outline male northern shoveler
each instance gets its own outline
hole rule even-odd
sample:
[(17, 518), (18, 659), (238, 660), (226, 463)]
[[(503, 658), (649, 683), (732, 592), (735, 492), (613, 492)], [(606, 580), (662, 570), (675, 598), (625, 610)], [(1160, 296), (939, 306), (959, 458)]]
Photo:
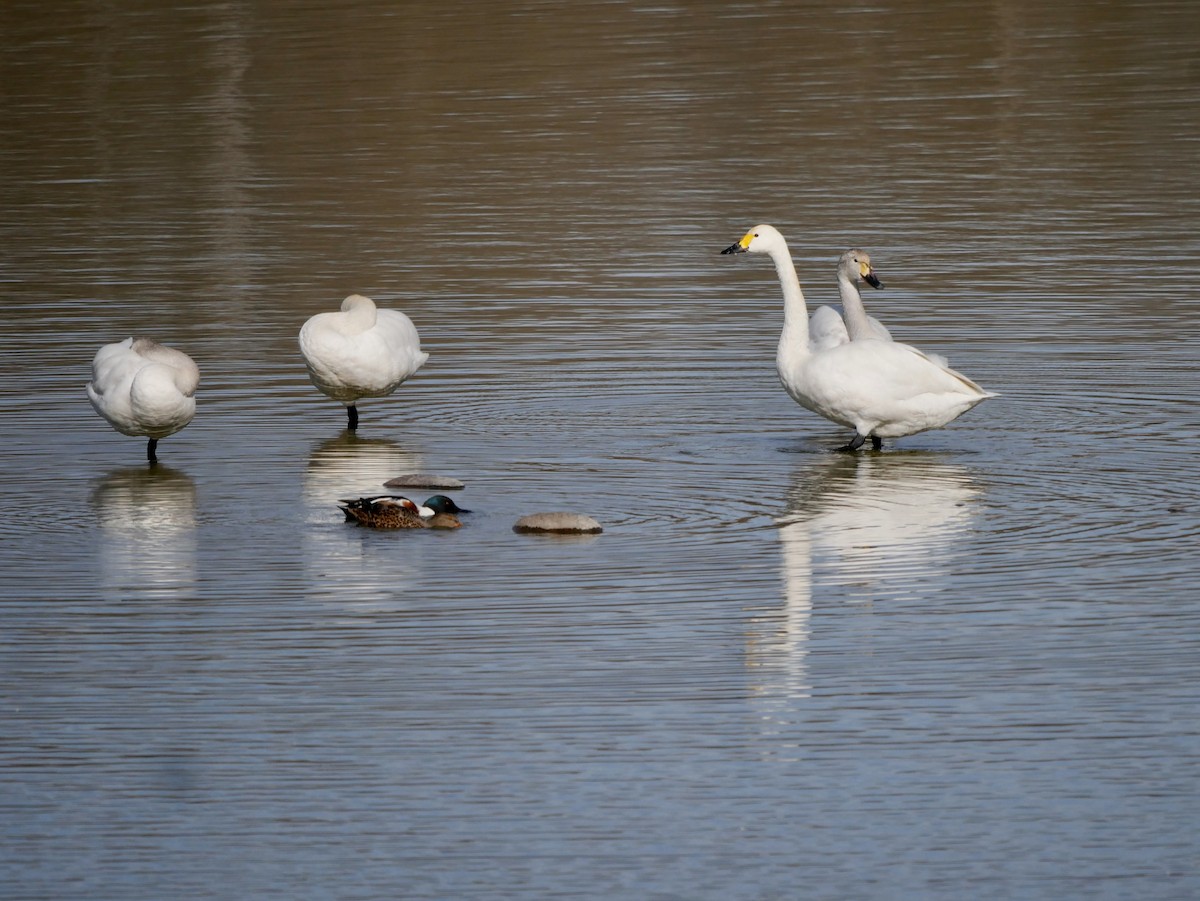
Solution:
[(423, 505), (437, 513), (453, 514), (468, 513), (472, 511), (459, 507), (453, 499), (445, 495), (436, 495), (428, 498)]
[(410, 499), (399, 496), (386, 495), (340, 500), (339, 507), (344, 513), (347, 521), (378, 529), (416, 529), (429, 528), (452, 529), (460, 527), (462, 523), (451, 514), (438, 512), (427, 507), (418, 505)]

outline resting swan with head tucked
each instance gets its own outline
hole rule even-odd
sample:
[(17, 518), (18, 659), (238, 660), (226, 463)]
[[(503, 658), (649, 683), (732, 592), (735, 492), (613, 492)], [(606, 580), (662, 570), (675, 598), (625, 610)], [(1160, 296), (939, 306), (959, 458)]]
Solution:
[(786, 390), (800, 405), (832, 421), (856, 430), (853, 439), (841, 450), (857, 450), (869, 436), (875, 449), (881, 448), (883, 438), (900, 437), (943, 426), (993, 395), (966, 377), (935, 362), (912, 346), (874, 338), (862, 338), (817, 351), (811, 348), (807, 310), (796, 271), (783, 236), (771, 225), (759, 225), (721, 253), (767, 253), (774, 262), (784, 295), (785, 306), (784, 325), (777, 352), (777, 371)]
[(356, 294), (347, 297), (341, 304), (340, 311), (316, 314), (304, 323), (299, 335), (299, 344), (312, 382), (323, 393), (346, 404), (349, 430), (356, 430), (358, 423), (357, 399), (387, 396), (419, 369), (429, 357), (421, 350), (417, 330), (408, 316), (396, 310), (378, 309), (370, 298)]
[(196, 405), (194, 396), (199, 384), (200, 374), (197, 365), (187, 354), (149, 339), (131, 337), (123, 341), (109, 344), (99, 349), (93, 361), (93, 378), (86, 386), (88, 397), (96, 411), (120, 434), (148, 437), (147, 458), (150, 463), (157, 463), (156, 450), (158, 440), (180, 431), (194, 418)]

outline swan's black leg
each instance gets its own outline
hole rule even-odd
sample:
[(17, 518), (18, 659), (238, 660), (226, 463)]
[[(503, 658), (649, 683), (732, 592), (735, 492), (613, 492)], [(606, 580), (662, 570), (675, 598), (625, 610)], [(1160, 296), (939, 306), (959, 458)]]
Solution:
[(348, 422), (348, 429), (354, 431), (358, 425), (358, 412), (356, 407), (353, 403), (347, 406)]
[(878, 451), (882, 449), (883, 443), (881, 438), (877, 436), (871, 436), (873, 450)]
[(156, 453), (157, 439), (153, 438), (148, 439), (147, 452), (147, 460), (151, 463), (156, 463), (157, 461)]
[(861, 447), (866, 440), (866, 436), (856, 433), (852, 440), (847, 445), (837, 448), (838, 451), (849, 452), (854, 451)]

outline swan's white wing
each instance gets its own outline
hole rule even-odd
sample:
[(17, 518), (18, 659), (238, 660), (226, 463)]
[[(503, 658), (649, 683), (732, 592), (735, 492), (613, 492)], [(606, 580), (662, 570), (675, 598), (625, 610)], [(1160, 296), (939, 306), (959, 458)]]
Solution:
[[(809, 346), (814, 353), (848, 343), (851, 339), (840, 309), (836, 306), (824, 305), (815, 310), (810, 319), (809, 326), (810, 339)], [(868, 316), (871, 333), (870, 337), (886, 341), (894, 340), (888, 329), (876, 318)]]
[(848, 343), (850, 339), (845, 323), (839, 310), (827, 305), (816, 308), (809, 321), (809, 347), (814, 353), (832, 348), (842, 344)]
[(875, 337), (880, 340), (889, 341), (895, 341), (889, 330), (876, 318), (872, 316), (868, 316), (868, 321)]
[(943, 425), (991, 395), (962, 374), (938, 365), (917, 349), (908, 345), (865, 338), (813, 356), (794, 382), (793, 396), (806, 407), (834, 421), (853, 426), (863, 434), (873, 431), (884, 437), (906, 435)]
[(421, 350), (419, 336), (415, 326), (407, 315), (398, 310), (379, 310), (378, 328), (388, 346), (396, 366), (395, 372), (401, 382), (415, 373), (428, 359), (428, 353)]

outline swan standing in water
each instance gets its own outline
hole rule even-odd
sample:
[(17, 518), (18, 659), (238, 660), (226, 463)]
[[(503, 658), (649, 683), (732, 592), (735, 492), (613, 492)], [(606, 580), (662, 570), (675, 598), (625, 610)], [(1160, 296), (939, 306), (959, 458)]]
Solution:
[(882, 448), (882, 438), (900, 437), (943, 426), (993, 395), (966, 377), (934, 362), (913, 346), (868, 337), (820, 350), (811, 348), (807, 310), (795, 268), (783, 236), (771, 225), (759, 225), (721, 253), (768, 253), (775, 265), (785, 300), (784, 325), (777, 351), (777, 370), (785, 389), (800, 405), (832, 421), (856, 430), (853, 439), (841, 450), (857, 450), (869, 436), (875, 449)]
[(858, 285), (864, 282), (877, 290), (884, 287), (872, 268), (869, 255), (860, 249), (850, 249), (839, 258), (838, 273), (839, 292), (841, 299), (841, 311), (829, 306), (818, 307), (809, 319), (810, 345), (813, 351), (824, 350), (859, 338), (876, 338), (889, 341), (894, 340), (887, 328), (878, 320), (866, 314)]
[(421, 350), (417, 330), (408, 316), (396, 310), (378, 309), (370, 298), (356, 294), (347, 297), (341, 304), (340, 311), (316, 314), (305, 323), (299, 332), (299, 344), (312, 382), (321, 392), (346, 405), (349, 430), (356, 430), (358, 423), (357, 400), (366, 397), (382, 397), (390, 394), (421, 367), (429, 357)]
[(158, 440), (182, 430), (195, 416), (195, 395), (200, 379), (199, 368), (187, 354), (145, 338), (131, 338), (103, 346), (93, 359), (93, 377), (86, 387), (88, 397), (96, 411), (116, 430), (124, 435), (148, 437), (147, 460), (152, 463), (157, 462), (156, 449)]

